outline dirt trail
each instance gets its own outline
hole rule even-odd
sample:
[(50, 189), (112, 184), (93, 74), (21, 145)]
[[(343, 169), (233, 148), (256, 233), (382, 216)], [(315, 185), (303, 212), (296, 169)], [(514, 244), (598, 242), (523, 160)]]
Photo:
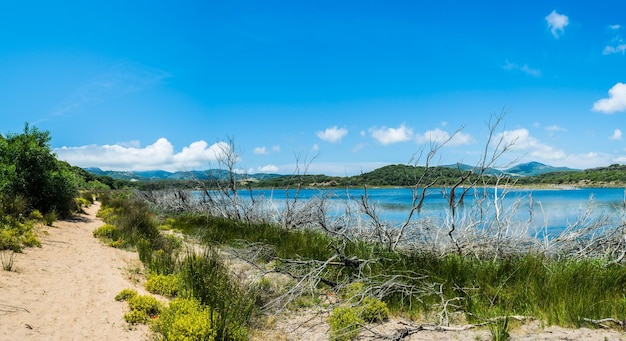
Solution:
[(69, 220), (55, 222), (52, 227), (44, 227), (39, 235), (42, 242), (42, 248), (30, 248), (15, 256), (13, 271), (0, 271), (0, 340), (146, 340), (147, 330), (145, 326), (130, 329), (123, 319), (125, 303), (114, 301), (115, 295), (124, 288), (134, 287), (125, 271), (132, 262), (136, 262), (137, 254), (105, 246), (92, 236), (92, 231), (104, 223), (94, 216), (100, 207), (97, 203), (86, 209), (86, 214), (78, 215)]

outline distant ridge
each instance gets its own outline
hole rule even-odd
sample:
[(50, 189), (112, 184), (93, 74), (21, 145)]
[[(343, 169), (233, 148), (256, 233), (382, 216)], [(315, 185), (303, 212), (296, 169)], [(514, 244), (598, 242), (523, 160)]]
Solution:
[[(215, 169), (200, 171), (184, 171), (170, 172), (162, 170), (142, 171), (105, 171), (99, 168), (83, 168), (88, 172), (97, 176), (107, 176), (114, 179), (127, 180), (148, 181), (171, 180), (223, 180), (228, 178), (229, 173), (227, 170)], [(262, 180), (282, 176), (278, 174), (259, 173), (255, 174), (241, 174), (235, 173), (234, 177), (239, 180), (248, 179)]]
[[(162, 170), (142, 171), (105, 171), (99, 168), (83, 168), (88, 172), (97, 176), (107, 176), (114, 179), (142, 181), (177, 180), (183, 181), (190, 180), (223, 180), (228, 179), (229, 174), (228, 170), (212, 169), (200, 171), (184, 171), (170, 172)], [(579, 172), (580, 170), (563, 167), (555, 167), (536, 162), (529, 162), (520, 164), (505, 170), (499, 170), (492, 168), (487, 168), (484, 174), (489, 175), (494, 175), (505, 174), (518, 177), (527, 177), (556, 172)], [(251, 180), (256, 181), (271, 179), (285, 175), (265, 173), (247, 174), (241, 174), (237, 173), (233, 176), (239, 180)], [(459, 169), (465, 171), (478, 169), (477, 167), (465, 164), (452, 164), (450, 165), (440, 166), (444, 168)], [(405, 166), (407, 165), (389, 165), (367, 173), (374, 173), (390, 167)]]

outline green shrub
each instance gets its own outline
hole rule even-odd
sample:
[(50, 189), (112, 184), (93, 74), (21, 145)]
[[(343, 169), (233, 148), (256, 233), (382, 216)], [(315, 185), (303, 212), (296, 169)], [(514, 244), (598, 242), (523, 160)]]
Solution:
[(24, 232), (21, 237), (21, 242), (23, 246), (30, 247), (41, 247), (41, 243), (35, 233), (31, 231)]
[(93, 231), (93, 235), (96, 237), (105, 238), (109, 240), (117, 240), (120, 238), (121, 234), (119, 228), (113, 225), (108, 224), (104, 224), (98, 228)]
[(76, 206), (80, 208), (81, 207), (88, 207), (93, 203), (88, 200), (84, 198), (80, 197), (75, 199)]
[(125, 288), (119, 293), (115, 296), (115, 300), (118, 301), (126, 301), (129, 299), (138, 295), (137, 291), (133, 289)]
[(11, 250), (15, 252), (21, 252), (23, 247), (20, 241), (20, 236), (17, 229), (11, 228), (0, 228), (0, 250)]
[(364, 322), (355, 308), (346, 306), (339, 306), (341, 307), (334, 308), (329, 317), (328, 322), (330, 326), (330, 339), (336, 341), (347, 341), (356, 338), (360, 332), (360, 327)]
[(43, 219), (43, 215), (39, 210), (35, 209), (29, 213), (29, 219), (35, 220), (38, 221), (42, 221)]
[(150, 319), (158, 316), (163, 308), (163, 304), (153, 296), (149, 295), (135, 295), (126, 299), (130, 309), (130, 312), (124, 315), (124, 319), (129, 323), (134, 324), (143, 323), (147, 323)]
[(166, 275), (156, 274), (152, 274), (148, 279), (145, 285), (146, 290), (150, 293), (157, 294), (168, 297), (173, 297), (177, 295), (179, 290), (180, 285), (180, 281), (178, 276), (173, 274)]
[(107, 207), (101, 206), (101, 207), (97, 213), (96, 216), (106, 222), (110, 222), (114, 220), (115, 214), (115, 209), (111, 207)]
[(388, 320), (389, 310), (386, 303), (377, 298), (365, 297), (358, 308), (360, 316), (364, 321), (369, 322), (380, 322)]
[(213, 320), (210, 310), (200, 304), (196, 299), (190, 298), (180, 298), (172, 301), (162, 312), (159, 317), (152, 322), (150, 326), (157, 333), (162, 335), (164, 340), (215, 340), (217, 335), (216, 331), (212, 328)]

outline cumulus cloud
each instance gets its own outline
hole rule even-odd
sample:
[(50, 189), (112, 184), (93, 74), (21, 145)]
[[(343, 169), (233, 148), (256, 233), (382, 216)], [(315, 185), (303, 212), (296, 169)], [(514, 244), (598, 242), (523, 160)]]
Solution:
[(566, 156), (564, 152), (546, 144), (542, 143), (536, 138), (531, 136), (528, 130), (523, 128), (504, 131), (496, 135), (496, 141), (502, 140), (505, 145), (511, 145), (510, 150), (523, 152), (533, 159), (535, 160), (548, 161), (561, 160)]
[(610, 137), (611, 140), (622, 140), (622, 131), (619, 129), (615, 129), (613, 133)]
[(416, 143), (435, 143), (439, 144), (446, 143), (447, 146), (456, 146), (465, 145), (470, 143), (474, 141), (471, 135), (463, 133), (459, 131), (452, 135), (446, 131), (437, 128), (432, 130), (426, 131), (425, 133), (416, 135)]
[(609, 96), (608, 98), (601, 99), (595, 102), (593, 106), (592, 110), (608, 114), (626, 110), (626, 84), (619, 82), (611, 88), (608, 92)]
[(413, 130), (403, 124), (396, 128), (389, 128), (385, 127), (377, 128), (370, 128), (369, 131), (372, 137), (380, 143), (386, 145), (401, 142), (405, 142), (411, 140), (413, 136)]
[(565, 27), (569, 25), (569, 18), (565, 15), (560, 14), (553, 10), (549, 15), (545, 17), (548, 27), (555, 38), (559, 38), (560, 34), (564, 33)]
[(160, 170), (172, 171), (202, 169), (207, 169), (211, 162), (215, 162), (229, 152), (229, 145), (224, 142), (218, 142), (211, 145), (202, 140), (194, 142), (175, 154), (173, 145), (165, 138), (160, 138), (154, 143), (145, 147), (125, 146), (119, 144), (113, 145), (91, 145), (76, 147), (62, 147), (54, 150), (58, 158), (78, 167), (96, 167), (106, 170), (129, 171)]
[(338, 128), (337, 126), (333, 126), (323, 131), (318, 131), (316, 134), (319, 138), (330, 143), (336, 143), (340, 141), (344, 136), (348, 134), (348, 130), (344, 128)]

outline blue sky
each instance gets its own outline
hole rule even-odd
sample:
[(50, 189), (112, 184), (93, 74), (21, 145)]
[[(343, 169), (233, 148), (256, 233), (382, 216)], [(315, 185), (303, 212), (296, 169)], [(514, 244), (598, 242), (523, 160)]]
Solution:
[(20, 133), (26, 121), (52, 134), (52, 146), (59, 158), (78, 166), (117, 170), (165, 169), (170, 171), (213, 168), (224, 141), (233, 140), (241, 156), (236, 168), (249, 173), (268, 172), (290, 174), (310, 162), (307, 172), (334, 175), (354, 175), (388, 164), (407, 163), (424, 148), (462, 128), (438, 154), (435, 164), (476, 163), (484, 150), (491, 115), (509, 111), (495, 136), (516, 143), (499, 161), (499, 165), (531, 161), (576, 168), (588, 168), (626, 162), (626, 5), (623, 1), (403, 1), (110, 1), (13, 1), (0, 4), (0, 133)]

